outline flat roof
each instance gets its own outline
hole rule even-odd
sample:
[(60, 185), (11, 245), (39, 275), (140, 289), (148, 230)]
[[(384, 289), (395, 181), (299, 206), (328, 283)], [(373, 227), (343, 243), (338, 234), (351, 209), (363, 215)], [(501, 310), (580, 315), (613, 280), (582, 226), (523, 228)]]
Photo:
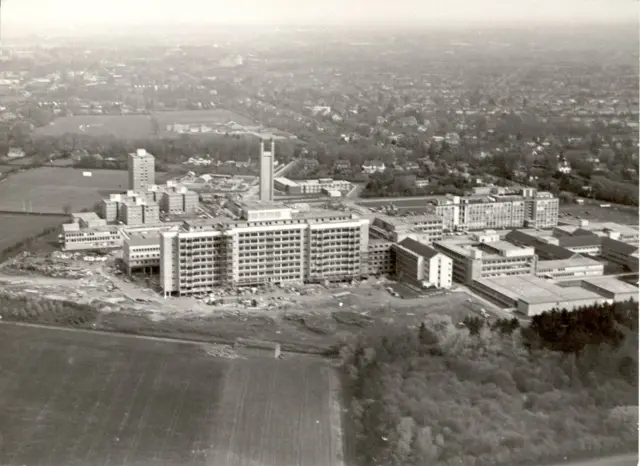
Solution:
[(551, 281), (528, 275), (526, 276), (516, 276), (500, 277), (476, 280), (476, 282), (492, 289), (516, 301), (521, 300), (530, 304), (536, 304), (560, 302), (578, 300), (586, 300), (593, 299), (594, 301), (602, 299), (603, 296), (580, 287), (561, 287)]
[(87, 222), (92, 221), (101, 220), (101, 218), (94, 212), (80, 212), (78, 213), (71, 213), (72, 217), (81, 219)]
[(578, 256), (576, 257), (567, 259), (547, 260), (538, 260), (537, 264), (539, 268), (543, 267), (556, 269), (557, 268), (576, 267), (581, 266), (595, 266), (600, 265), (604, 267), (604, 264), (594, 259), (592, 259), (582, 256)]
[(273, 179), (275, 180), (274, 181), (287, 186), (294, 187), (299, 185), (298, 183), (294, 181), (284, 177), (277, 177)]
[(583, 283), (587, 283), (600, 288), (609, 292), (616, 293), (631, 293), (638, 294), (639, 291), (637, 287), (613, 277), (602, 277), (600, 278), (589, 278), (581, 280)]
[(159, 245), (161, 236), (159, 231), (151, 231), (146, 233), (138, 233), (130, 236), (126, 241), (130, 246), (150, 246)]

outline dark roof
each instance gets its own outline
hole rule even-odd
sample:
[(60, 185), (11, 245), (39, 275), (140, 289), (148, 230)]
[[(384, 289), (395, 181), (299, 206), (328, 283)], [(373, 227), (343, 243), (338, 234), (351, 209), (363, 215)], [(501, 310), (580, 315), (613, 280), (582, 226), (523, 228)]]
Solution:
[(581, 228), (577, 228), (579, 229), (574, 230), (571, 236), (578, 236), (591, 235), (595, 234), (592, 231)]
[(579, 255), (563, 247), (558, 246), (551, 244), (539, 242), (534, 245), (535, 251), (540, 258), (548, 260), (565, 259), (570, 259), (579, 256)]
[(406, 238), (398, 244), (401, 246), (427, 259), (431, 258), (438, 254), (439, 252), (433, 248), (427, 245), (417, 241), (411, 238)]
[(603, 249), (611, 249), (621, 254), (630, 255), (635, 253), (639, 250), (638, 245), (634, 245), (630, 244), (620, 241), (609, 238), (602, 238), (602, 245)]
[(528, 234), (517, 230), (513, 230), (505, 235), (505, 240), (511, 242), (522, 244), (529, 246), (535, 246), (541, 242), (534, 236)]
[(596, 246), (601, 244), (601, 238), (597, 235), (591, 233), (577, 236), (565, 236), (558, 239), (559, 246), (564, 247)]

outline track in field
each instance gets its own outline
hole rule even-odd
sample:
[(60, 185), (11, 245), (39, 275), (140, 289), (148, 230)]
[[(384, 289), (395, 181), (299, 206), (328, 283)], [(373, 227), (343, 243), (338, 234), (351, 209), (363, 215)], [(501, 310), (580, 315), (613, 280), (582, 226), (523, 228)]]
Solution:
[(336, 448), (332, 442), (329, 393), (330, 369), (322, 362), (297, 358), (286, 361), (258, 359), (230, 361), (209, 356), (197, 345), (161, 342), (116, 336), (4, 325), (0, 326), (0, 465), (92, 466), (97, 465), (318, 466), (331, 465)]

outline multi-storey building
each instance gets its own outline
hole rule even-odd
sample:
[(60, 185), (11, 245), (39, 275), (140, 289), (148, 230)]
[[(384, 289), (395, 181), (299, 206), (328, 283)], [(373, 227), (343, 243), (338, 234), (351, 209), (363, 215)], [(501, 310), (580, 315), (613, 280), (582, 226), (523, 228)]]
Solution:
[(112, 249), (121, 247), (123, 239), (118, 227), (107, 225), (105, 220), (100, 218), (94, 213), (76, 213), (72, 215), (73, 219), (72, 223), (62, 225), (61, 241), (63, 249), (69, 251)]
[(144, 191), (149, 187), (155, 184), (155, 159), (152, 154), (148, 153), (145, 149), (137, 149), (136, 153), (130, 153), (128, 157), (128, 167), (129, 189), (137, 192), (140, 191)]
[(140, 197), (134, 197), (132, 198), (128, 198), (123, 201), (120, 208), (121, 220), (125, 225), (133, 225), (156, 224), (160, 222), (159, 216), (160, 210), (158, 204), (152, 201), (149, 201)]
[(529, 188), (523, 190), (522, 194), (525, 199), (526, 212), (525, 221), (525, 225), (535, 228), (550, 228), (558, 225), (559, 211), (559, 199), (548, 192), (538, 192), (534, 189)]
[(300, 212), (270, 203), (244, 204), (240, 221), (226, 218), (186, 220), (180, 232), (162, 232), (160, 254), (161, 283), (164, 293), (186, 295), (208, 291), (221, 286), (239, 286), (269, 283), (341, 281), (366, 275), (368, 266), (368, 232), (369, 222), (354, 215), (328, 211)]
[(396, 265), (395, 252), (393, 248), (395, 243), (392, 241), (381, 239), (370, 238), (369, 242), (368, 257), (368, 269), (367, 274), (372, 275), (395, 275)]
[(431, 243), (442, 239), (444, 227), (443, 218), (437, 215), (425, 214), (426, 215), (409, 216), (405, 217), (377, 216), (373, 221), (371, 227), (372, 234), (384, 239), (388, 239), (395, 242), (399, 242), (408, 237), (418, 239), (422, 242)]
[(453, 263), (452, 259), (429, 246), (410, 238), (406, 238), (398, 244), (393, 245), (396, 257), (396, 274), (399, 279), (421, 288), (427, 287), (446, 288), (450, 288), (452, 284)]
[(474, 194), (467, 196), (448, 196), (430, 199), (427, 204), (427, 212), (442, 216), (444, 228), (448, 230), (477, 230), (488, 229), (521, 228), (528, 225), (538, 228), (549, 228), (558, 224), (558, 199), (549, 193), (536, 191), (532, 189), (525, 189), (518, 193), (508, 193), (492, 187), (484, 190), (477, 190)]
[(497, 234), (490, 231), (483, 235), (479, 234), (466, 237), (461, 237), (435, 242), (433, 247), (453, 260), (453, 279), (458, 282), (469, 285), (478, 279), (508, 276), (531, 275), (535, 273), (537, 258), (533, 247), (521, 247), (501, 240)]
[(100, 204), (100, 214), (107, 223), (110, 223), (122, 221), (122, 206), (125, 201), (129, 200), (133, 200), (136, 196), (135, 192), (131, 191), (127, 191), (126, 193), (112, 194), (107, 199), (103, 199)]

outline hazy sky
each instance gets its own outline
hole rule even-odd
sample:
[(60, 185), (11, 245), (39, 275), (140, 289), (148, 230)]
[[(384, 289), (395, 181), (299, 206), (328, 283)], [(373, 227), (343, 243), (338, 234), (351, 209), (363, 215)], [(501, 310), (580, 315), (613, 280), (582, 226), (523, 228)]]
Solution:
[(32, 26), (46, 25), (50, 28), (66, 27), (70, 24), (89, 26), (97, 24), (132, 23), (201, 22), (243, 24), (270, 23), (327, 24), (359, 22), (392, 23), (402, 21), (441, 23), (454, 22), (553, 21), (564, 22), (603, 21), (607, 22), (634, 21), (638, 19), (639, 0), (3, 0), (2, 5), (2, 23), (5, 31), (14, 30), (28, 23)]

